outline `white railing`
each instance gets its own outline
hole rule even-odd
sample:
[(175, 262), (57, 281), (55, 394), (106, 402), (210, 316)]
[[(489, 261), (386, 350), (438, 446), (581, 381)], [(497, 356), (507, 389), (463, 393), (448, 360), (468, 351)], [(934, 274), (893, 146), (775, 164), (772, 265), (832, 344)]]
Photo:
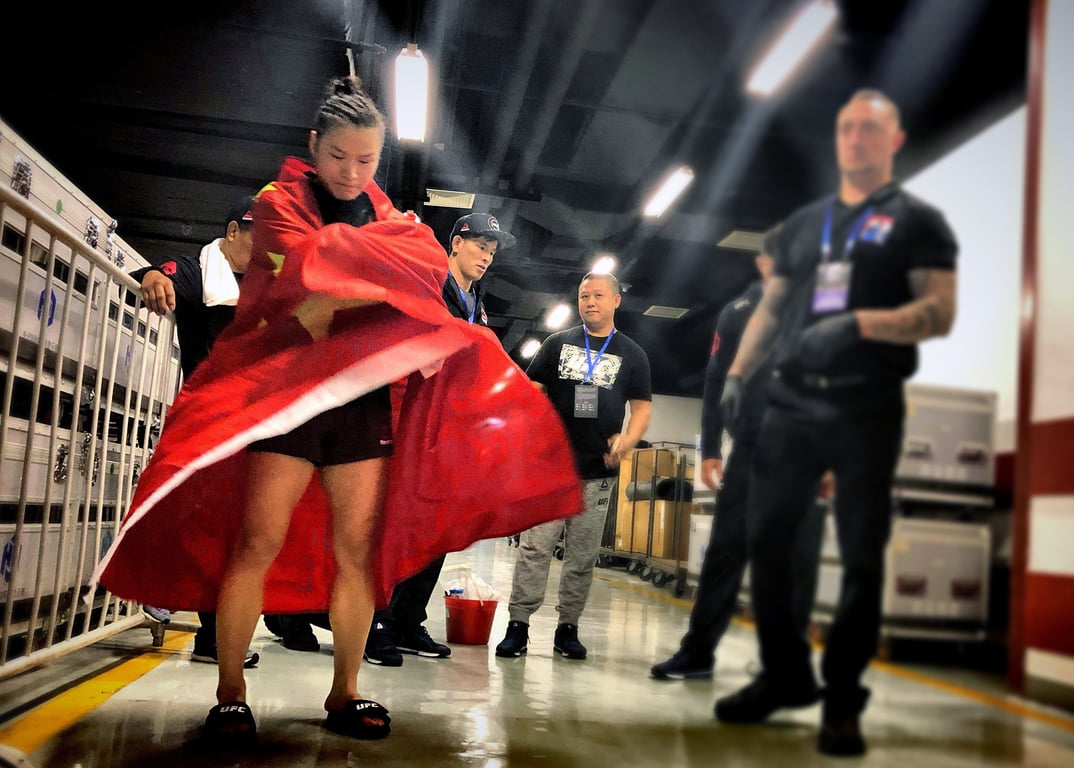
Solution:
[[(153, 436), (160, 430), (180, 380), (173, 317), (158, 318), (143, 309), (135, 281), (61, 217), (6, 187), (0, 187), (0, 371), (4, 397), (0, 409), (0, 492), (0, 679), (143, 622), (138, 607), (119, 600), (100, 587), (88, 595), (89, 576), (119, 530), (140, 472), (151, 456)], [(140, 262), (129, 250), (126, 257)]]

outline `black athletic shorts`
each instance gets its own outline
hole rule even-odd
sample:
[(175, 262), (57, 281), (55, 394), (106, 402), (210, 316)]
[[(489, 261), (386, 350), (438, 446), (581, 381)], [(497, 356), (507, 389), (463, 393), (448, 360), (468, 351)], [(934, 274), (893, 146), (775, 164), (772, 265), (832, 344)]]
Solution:
[(386, 385), (350, 402), (317, 415), (288, 433), (252, 443), (248, 451), (277, 453), (304, 459), (319, 467), (343, 464), (393, 455), (390, 391)]

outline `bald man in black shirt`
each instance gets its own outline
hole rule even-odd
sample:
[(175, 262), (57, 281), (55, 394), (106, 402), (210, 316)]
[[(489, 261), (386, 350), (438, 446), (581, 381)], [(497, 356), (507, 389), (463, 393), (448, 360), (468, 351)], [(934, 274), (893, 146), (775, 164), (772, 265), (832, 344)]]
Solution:
[(903, 383), (917, 368), (917, 342), (949, 333), (955, 314), (956, 239), (937, 209), (905, 192), (893, 179), (893, 158), (905, 139), (896, 105), (884, 93), (870, 90), (856, 92), (839, 112), (836, 123), (836, 153), (841, 178), (839, 192), (799, 209), (784, 222), (775, 272), (750, 322), (725, 384), (721, 407), (733, 415), (741, 405), (743, 385), (770, 355), (775, 374), (754, 460), (747, 517), (752, 601), (756, 614), (763, 670), (751, 685), (716, 702), (716, 715), (722, 722), (760, 723), (779, 708), (808, 706), (818, 698), (809, 643), (794, 623), (790, 599), (791, 549), (818, 478), (830, 468), (836, 483), (835, 515), (843, 572), (840, 596), (823, 657), (824, 706), (817, 748), (827, 754), (849, 756), (866, 752), (859, 721), (870, 693), (860, 680), (878, 644), (885, 549), (891, 529), (891, 486), (900, 453), (904, 414)]

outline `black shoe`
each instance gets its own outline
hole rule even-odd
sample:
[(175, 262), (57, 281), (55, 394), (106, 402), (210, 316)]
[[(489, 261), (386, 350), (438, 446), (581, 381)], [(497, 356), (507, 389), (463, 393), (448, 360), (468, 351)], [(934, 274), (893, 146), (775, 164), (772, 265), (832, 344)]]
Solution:
[(866, 744), (861, 732), (859, 717), (854, 715), (840, 719), (824, 720), (818, 735), (817, 746), (818, 751), (827, 755), (849, 757), (865, 755), (866, 750)]
[(279, 616), (277, 624), (282, 641), (282, 645), (289, 650), (304, 652), (319, 652), (320, 646), (316, 636), (313, 632), (308, 620), (297, 615), (284, 614)]
[(775, 711), (782, 708), (799, 708), (811, 706), (820, 700), (820, 692), (814, 681), (792, 687), (771, 682), (768, 677), (762, 674), (751, 683), (735, 693), (720, 699), (715, 703), (715, 716), (721, 722), (747, 724), (763, 722)]
[(280, 616), (275, 614), (270, 614), (263, 617), (266, 628), (273, 634), (278, 637), (284, 637), (284, 631)]
[(558, 625), (554, 637), (554, 651), (566, 658), (576, 660), (586, 659), (587, 649), (579, 642), (577, 625), (563, 623)]
[[(216, 646), (208, 647), (199, 647), (196, 644), (191, 654), (191, 660), (196, 662), (218, 664), (218, 654)], [(259, 653), (250, 650), (247, 650), (243, 666), (248, 669), (256, 667), (259, 662)]]
[(302, 652), (319, 652), (320, 648), (318, 638), (311, 632), (307, 634), (290, 635), (282, 637), (282, 645), (286, 648), (290, 650)]
[(451, 647), (433, 640), (424, 626), (420, 626), (413, 632), (404, 634), (396, 645), (399, 652), (427, 658), (448, 658), (451, 654)]
[(403, 663), (403, 657), (390, 630), (382, 623), (376, 622), (371, 629), (368, 636), (363, 659), (372, 664), (390, 667), (400, 667)]
[(528, 644), (528, 624), (518, 621), (510, 621), (504, 639), (496, 646), (495, 655), (499, 657), (518, 657), (527, 652)]
[(711, 660), (706, 663), (695, 662), (686, 651), (680, 649), (669, 659), (652, 667), (650, 672), (653, 678), (665, 680), (676, 680), (711, 679), (713, 675), (713, 665)]

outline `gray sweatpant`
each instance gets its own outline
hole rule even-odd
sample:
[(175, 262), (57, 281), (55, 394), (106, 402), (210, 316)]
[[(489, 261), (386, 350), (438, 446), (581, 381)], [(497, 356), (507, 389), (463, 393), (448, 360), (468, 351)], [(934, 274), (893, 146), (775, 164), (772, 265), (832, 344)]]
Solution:
[(553, 549), (563, 532), (565, 539), (563, 565), (559, 583), (558, 602), (559, 623), (577, 624), (587, 601), (604, 528), (606, 515), (615, 486), (615, 477), (583, 480), (584, 511), (576, 516), (539, 525), (521, 533), (515, 566), (509, 609), (510, 620), (528, 623), (530, 616), (540, 608), (544, 601)]

